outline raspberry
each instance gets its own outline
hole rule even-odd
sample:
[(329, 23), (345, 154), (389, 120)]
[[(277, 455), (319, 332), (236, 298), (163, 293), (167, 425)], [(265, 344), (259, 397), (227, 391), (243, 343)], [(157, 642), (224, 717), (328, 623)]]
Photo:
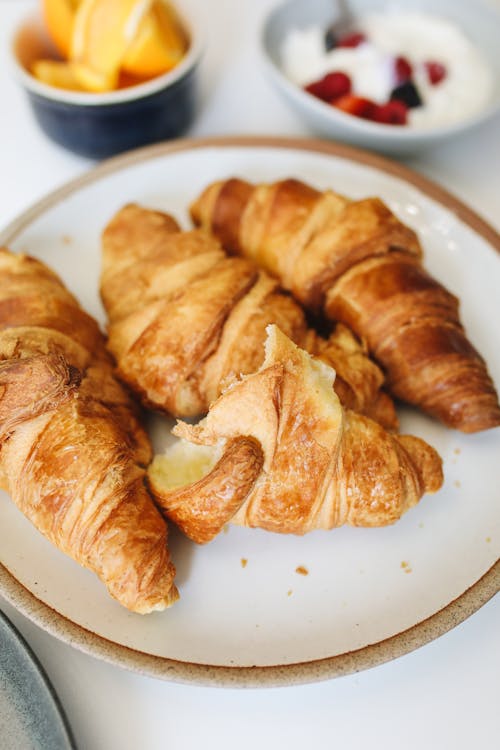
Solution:
[(346, 94), (349, 94), (351, 90), (351, 80), (348, 75), (340, 71), (335, 71), (325, 75), (323, 78), (306, 86), (305, 90), (309, 93), (324, 101), (329, 103)]
[(361, 44), (366, 41), (366, 37), (363, 33), (359, 32), (352, 32), (341, 37), (337, 42), (337, 47), (344, 47), (353, 48), (357, 47)]
[(394, 61), (394, 67), (396, 79), (397, 83), (402, 83), (412, 78), (413, 73), (413, 69), (410, 63), (406, 58), (402, 56), (397, 56)]
[(424, 65), (429, 81), (433, 86), (441, 82), (447, 75), (447, 71), (445, 66), (441, 63), (434, 61), (425, 61)]
[(365, 119), (372, 119), (377, 105), (372, 101), (363, 97), (346, 94), (333, 102), (334, 106), (349, 114)]
[(407, 122), (407, 118), (408, 108), (402, 101), (394, 100), (376, 107), (372, 119), (377, 122), (386, 124), (399, 125), (405, 125)]

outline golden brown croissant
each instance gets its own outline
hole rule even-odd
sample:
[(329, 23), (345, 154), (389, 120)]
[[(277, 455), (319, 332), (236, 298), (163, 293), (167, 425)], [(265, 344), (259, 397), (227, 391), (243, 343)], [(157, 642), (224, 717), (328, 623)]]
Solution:
[(162, 609), (173, 603), (178, 595), (173, 581), (175, 572), (167, 548), (167, 526), (145, 487), (145, 465), (152, 455), (149, 439), (141, 426), (129, 397), (115, 379), (104, 339), (95, 321), (83, 311), (55, 274), (34, 258), (0, 249), (0, 483), (20, 509), (52, 543), (99, 576), (113, 597), (130, 610), (141, 613)]
[(378, 198), (351, 201), (330, 191), (320, 192), (299, 181), (290, 179), (272, 184), (255, 186), (237, 178), (211, 184), (190, 208), (194, 222), (215, 233), (230, 252), (251, 258), (268, 270), (307, 308), (344, 323), (367, 342), (369, 351), (385, 370), (391, 395), (420, 407), (449, 426), (467, 432), (475, 432), (500, 425), (500, 409), (496, 393), (484, 361), (468, 340), (459, 319), (458, 299), (427, 273), (422, 264), (422, 251), (416, 234), (400, 222)]
[(345, 524), (357, 526), (379, 526), (393, 523), (427, 492), (436, 492), (443, 482), (441, 461), (435, 450), (419, 438), (391, 434), (369, 418), (343, 409), (332, 387), (334, 370), (294, 345), (276, 326), (269, 326), (265, 361), (258, 372), (246, 376), (225, 391), (211, 407), (205, 419), (195, 426), (179, 422), (173, 432), (181, 439), (164, 455), (156, 456), (148, 471), (150, 486), (165, 514), (196, 542), (203, 543), (213, 538), (227, 522), (283, 533), (303, 534), (317, 528), (328, 529)]
[(277, 282), (244, 259), (228, 258), (217, 240), (202, 231), (182, 232), (171, 216), (132, 204), (121, 209), (104, 229), (101, 294), (109, 319), (109, 348), (117, 362), (117, 373), (140, 397), (144, 404), (180, 416), (195, 416), (206, 413), (209, 405), (225, 387), (241, 374), (255, 371), (262, 362), (266, 326), (274, 322), (293, 340), (333, 366), (337, 372), (336, 389), (344, 404), (372, 415), (392, 429), (398, 425), (392, 400), (380, 390), (383, 378), (380, 369), (369, 359), (363, 346), (345, 326), (339, 325), (328, 339), (323, 339), (307, 326), (303, 311), (291, 298), (277, 288)]

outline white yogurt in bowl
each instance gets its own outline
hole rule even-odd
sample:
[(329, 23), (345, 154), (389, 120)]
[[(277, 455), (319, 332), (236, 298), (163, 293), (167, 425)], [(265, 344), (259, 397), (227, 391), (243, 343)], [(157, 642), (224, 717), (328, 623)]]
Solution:
[[(398, 83), (395, 71), (395, 58), (402, 56), (411, 64), (411, 80), (420, 95), (421, 105), (408, 107), (406, 124), (412, 128), (424, 129), (455, 124), (474, 116), (489, 106), (494, 88), (493, 72), (478, 48), (470, 41), (457, 25), (448, 20), (420, 11), (388, 10), (361, 15), (356, 21), (356, 30), (365, 35), (365, 41), (355, 47), (335, 47), (328, 51), (325, 45), (325, 29), (316, 25), (291, 30), (284, 39), (281, 49), (282, 71), (291, 81), (301, 88), (333, 71), (345, 72), (351, 80), (351, 93), (380, 105), (388, 102)], [(427, 65), (430, 61), (444, 66), (445, 75), (438, 83), (430, 81)]]

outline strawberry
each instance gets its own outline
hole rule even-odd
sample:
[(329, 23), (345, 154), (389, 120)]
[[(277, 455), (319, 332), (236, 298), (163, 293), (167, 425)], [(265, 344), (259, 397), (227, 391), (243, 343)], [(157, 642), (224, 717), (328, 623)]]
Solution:
[(340, 71), (335, 71), (325, 75), (322, 79), (312, 82), (304, 88), (309, 93), (326, 102), (331, 102), (339, 97), (350, 93), (351, 89), (351, 80), (348, 75)]
[(424, 65), (429, 81), (431, 85), (435, 85), (441, 82), (447, 75), (447, 71), (445, 66), (441, 63), (434, 61), (425, 61)]
[(379, 123), (395, 125), (405, 125), (407, 122), (408, 107), (403, 102), (398, 100), (394, 100), (382, 105), (378, 105), (375, 109), (372, 119)]
[(332, 104), (346, 113), (365, 119), (372, 119), (374, 113), (377, 106), (374, 102), (366, 98), (348, 94), (339, 98)]
[(363, 33), (359, 32), (352, 32), (341, 37), (337, 42), (337, 47), (342, 47), (353, 48), (357, 47), (361, 44), (366, 41), (366, 37)]

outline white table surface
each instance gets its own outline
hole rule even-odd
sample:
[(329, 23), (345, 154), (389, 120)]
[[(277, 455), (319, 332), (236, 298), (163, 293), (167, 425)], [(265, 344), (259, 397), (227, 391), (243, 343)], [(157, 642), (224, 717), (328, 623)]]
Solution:
[[(26, 638), (42, 662), (64, 706), (80, 750), (181, 750), (201, 746), (225, 748), (351, 748), (417, 749), (426, 748), (500, 748), (500, 596), (496, 597), (461, 625), (430, 644), (399, 659), (362, 673), (301, 687), (239, 690), (171, 684), (128, 672), (89, 657), (51, 637), (1, 600), (0, 605)], [(202, 73), (203, 100), (198, 118), (188, 136), (251, 134), (306, 136), (310, 134), (285, 106), (264, 79), (257, 58), (256, 38), (261, 19), (274, 0), (198, 0), (209, 40)], [(5, 51), (12, 28), (23, 14), (37, 3), (26, 0), (0, 0), (0, 229), (40, 197), (93, 166), (91, 162), (73, 155), (52, 144), (38, 129), (22, 93), (10, 78)], [(470, 134), (405, 163), (449, 189), (500, 230), (500, 117)]]

